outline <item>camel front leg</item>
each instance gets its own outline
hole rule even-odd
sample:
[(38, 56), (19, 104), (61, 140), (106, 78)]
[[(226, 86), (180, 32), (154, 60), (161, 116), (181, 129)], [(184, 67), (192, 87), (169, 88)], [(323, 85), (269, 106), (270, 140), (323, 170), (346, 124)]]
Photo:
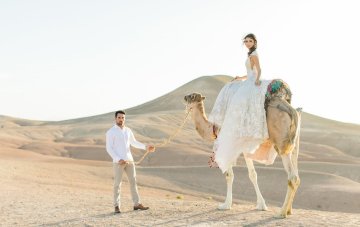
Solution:
[(267, 207), (264, 199), (260, 191), (257, 181), (257, 175), (256, 171), (254, 167), (253, 160), (245, 157), (245, 159), (248, 170), (249, 177), (255, 189), (257, 197), (257, 204), (256, 209), (259, 210), (267, 210)]
[(292, 211), (292, 205), (294, 197), (298, 187), (300, 184), (300, 179), (298, 175), (298, 171), (296, 167), (294, 166), (292, 161), (291, 158), (291, 152), (290, 154), (284, 155), (281, 156), (286, 173), (287, 171), (288, 177), (288, 183), (287, 192), (284, 203), (281, 209), (280, 213), (278, 217), (281, 218), (286, 218)]
[(232, 203), (232, 188), (234, 176), (232, 166), (230, 166), (228, 170), (228, 171), (225, 172), (225, 174), (227, 185), (227, 193), (226, 197), (225, 202), (219, 205), (218, 208), (218, 209), (223, 210), (227, 210), (231, 209)]

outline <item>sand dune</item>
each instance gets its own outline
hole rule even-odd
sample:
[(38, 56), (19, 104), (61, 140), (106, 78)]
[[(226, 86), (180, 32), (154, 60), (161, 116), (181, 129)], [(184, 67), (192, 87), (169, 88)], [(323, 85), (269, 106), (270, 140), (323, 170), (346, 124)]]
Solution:
[[(36, 121), (0, 116), (0, 184), (5, 186), (1, 188), (1, 213), (1, 223), (5, 225), (38, 225), (42, 224), (71, 226), (76, 225), (114, 225), (119, 221), (128, 225), (156, 225), (168, 226), (179, 225), (235, 225), (267, 225), (271, 226), (301, 224), (307, 226), (320, 225), (351, 225), (359, 224), (360, 205), (357, 200), (360, 194), (360, 125), (343, 123), (323, 118), (304, 112), (302, 116), (301, 144), (299, 158), (300, 175), (302, 182), (294, 203), (295, 213), (290, 219), (284, 221), (272, 219), (272, 215), (278, 210), (284, 199), (286, 187), (286, 176), (279, 157), (272, 166), (257, 165), (259, 186), (271, 210), (263, 213), (254, 211), (255, 193), (248, 177), (243, 158), (239, 158), (235, 173), (234, 192), (235, 208), (228, 212), (215, 211), (216, 204), (224, 199), (225, 191), (225, 180), (218, 169), (208, 169), (207, 160), (212, 148), (212, 144), (204, 141), (197, 135), (190, 120), (185, 124), (184, 128), (170, 143), (163, 147), (158, 147), (156, 152), (147, 156), (138, 169), (138, 178), (144, 200), (156, 209), (141, 214), (136, 221), (131, 222), (135, 214), (125, 207), (126, 213), (119, 217), (111, 216), (111, 193), (112, 176), (110, 159), (105, 150), (105, 132), (113, 123), (113, 112), (95, 116), (56, 122)], [(160, 144), (173, 133), (182, 122), (185, 114), (183, 100), (184, 95), (196, 91), (206, 95), (205, 105), (208, 114), (219, 90), (230, 78), (226, 76), (208, 76), (198, 78), (159, 98), (127, 110), (127, 123), (133, 130), (137, 139), (142, 142)], [(144, 152), (133, 148), (134, 159), (139, 159)], [(130, 199), (127, 195), (124, 200), (130, 205)], [(186, 199), (175, 199), (179, 194)], [(173, 212), (179, 212), (179, 217), (174, 217)]]

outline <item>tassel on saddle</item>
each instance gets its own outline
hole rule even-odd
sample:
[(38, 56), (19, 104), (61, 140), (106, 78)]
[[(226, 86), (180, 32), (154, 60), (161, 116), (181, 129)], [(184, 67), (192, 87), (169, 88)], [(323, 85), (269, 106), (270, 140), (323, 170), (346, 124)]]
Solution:
[[(288, 84), (283, 81), (284, 80), (279, 79), (275, 79), (268, 85), (266, 94), (265, 95), (265, 100), (264, 107), (266, 112), (267, 110), (271, 100), (274, 98), (284, 99), (289, 104), (291, 104), (291, 98), (292, 94)], [(288, 112), (286, 109), (282, 109), (282, 107), (278, 106), (273, 106), (283, 111)]]

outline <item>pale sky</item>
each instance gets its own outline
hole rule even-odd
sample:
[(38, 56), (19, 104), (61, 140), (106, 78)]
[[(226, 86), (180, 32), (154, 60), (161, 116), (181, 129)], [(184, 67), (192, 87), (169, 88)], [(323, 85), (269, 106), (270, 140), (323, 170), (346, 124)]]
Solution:
[(329, 0), (325, 1), (307, 0), (253, 0), (249, 1), (233, 0), (127, 0), (99, 1), (87, 0), (33, 0), (0, 0), (0, 115), (5, 115), (37, 120), (61, 120), (95, 115), (136, 106), (161, 96), (200, 76), (223, 74), (232, 76), (245, 74), (246, 49), (242, 44), (242, 38), (248, 33), (254, 33), (258, 39), (258, 49), (263, 79), (281, 78), (289, 84), (292, 90), (294, 107), (302, 107), (305, 112), (335, 120), (360, 124), (360, 110), (357, 106), (360, 90), (358, 85), (360, 76), (359, 69), (360, 35), (358, 31), (360, 16), (355, 0)]

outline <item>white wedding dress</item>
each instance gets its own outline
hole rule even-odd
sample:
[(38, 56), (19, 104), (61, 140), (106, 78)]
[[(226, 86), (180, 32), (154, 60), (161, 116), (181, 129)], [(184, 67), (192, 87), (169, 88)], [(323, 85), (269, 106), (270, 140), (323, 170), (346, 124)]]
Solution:
[[(255, 83), (257, 74), (255, 67), (251, 69), (250, 58), (249, 56), (246, 61), (247, 79), (243, 81), (235, 81), (227, 83), (220, 92), (213, 107), (212, 111), (209, 116), (209, 121), (221, 127), (220, 131), (217, 138), (214, 143), (215, 162), (224, 173), (227, 169), (234, 164), (241, 153), (254, 154), (261, 144), (268, 139), (268, 130), (266, 120), (266, 115), (264, 107), (265, 95), (268, 85), (271, 81), (261, 80), (261, 85), (256, 87)], [(276, 156), (275, 150), (271, 147), (269, 159), (270, 165), (274, 160)], [(257, 55), (256, 50), (250, 55)]]

